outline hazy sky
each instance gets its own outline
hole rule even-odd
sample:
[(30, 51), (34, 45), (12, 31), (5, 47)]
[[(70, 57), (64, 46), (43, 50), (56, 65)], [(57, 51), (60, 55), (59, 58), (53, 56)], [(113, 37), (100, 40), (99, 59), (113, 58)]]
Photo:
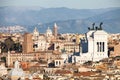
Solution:
[(120, 7), (120, 0), (0, 0), (0, 6), (38, 6), (46, 8), (48, 8), (55, 7), (53, 8), (58, 7), (66, 7), (70, 8), (83, 9), (87, 8), (88, 9), (102, 8), (115, 7)]

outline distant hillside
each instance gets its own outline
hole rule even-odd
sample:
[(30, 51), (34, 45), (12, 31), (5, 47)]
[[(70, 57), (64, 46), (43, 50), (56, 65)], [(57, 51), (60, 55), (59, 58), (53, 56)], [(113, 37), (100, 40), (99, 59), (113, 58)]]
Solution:
[(70, 9), (62, 7), (63, 8), (50, 8), (32, 7), (33, 8), (27, 7), (0, 7), (0, 27), (5, 26), (12, 26), (17, 25), (24, 26), (29, 31), (33, 31), (34, 27), (37, 26), (40, 32), (45, 32), (48, 26), (52, 29), (54, 22), (56, 22), (58, 24), (59, 28), (59, 32), (62, 33), (68, 32), (69, 33), (85, 33), (87, 31), (87, 27), (90, 27), (93, 22), (96, 22), (98, 26), (100, 22), (104, 22), (103, 27), (106, 31), (114, 33), (120, 32), (120, 15), (119, 17), (120, 12), (120, 8), (115, 8), (97, 9)]
[(0, 25), (13, 25), (17, 24), (22, 25), (27, 25), (40, 24), (47, 23), (55, 21), (59, 21), (75, 19), (83, 19), (96, 15), (103, 13), (112, 9), (116, 9), (117, 8), (105, 9), (92, 9), (94, 10), (88, 9), (72, 9), (61, 7), (63, 8), (36, 8), (32, 7), (34, 8), (24, 7), (0, 7)]
[(112, 10), (98, 15), (85, 19), (86, 21), (100, 23), (98, 22), (103, 22), (104, 23), (104, 27), (103, 27), (106, 31), (114, 33), (119, 32), (120, 32), (120, 9), (115, 9), (117, 10)]
[[(99, 27), (99, 23), (102, 22), (103, 22), (103, 29), (110, 33), (120, 33), (120, 15), (119, 17), (120, 13), (120, 9), (114, 9), (116, 10), (111, 10), (98, 15), (93, 16), (85, 19), (78, 19), (72, 20), (60, 21), (56, 21), (49, 23), (47, 23), (43, 25), (34, 25), (33, 27), (28, 28), (30, 29), (31, 31), (34, 27), (34, 26), (37, 26), (40, 32), (45, 32), (45, 30), (46, 30), (48, 26), (52, 28), (51, 29), (53, 28), (53, 24), (56, 22), (58, 24), (59, 28), (59, 32), (66, 33), (64, 32), (71, 33), (83, 33), (87, 32), (88, 28), (88, 27), (92, 27), (92, 23), (95, 22), (97, 27), (98, 25)], [(31, 28), (33, 28), (31, 30), (30, 28)]]

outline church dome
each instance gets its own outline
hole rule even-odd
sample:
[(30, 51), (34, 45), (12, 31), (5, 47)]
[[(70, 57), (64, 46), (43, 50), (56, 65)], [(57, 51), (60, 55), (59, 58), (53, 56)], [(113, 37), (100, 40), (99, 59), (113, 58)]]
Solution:
[(35, 26), (34, 32), (33, 30), (33, 35), (38, 36), (39, 36), (39, 32)]
[(46, 32), (47, 33), (52, 33), (51, 28), (50, 30), (49, 26)]
[(52, 32), (50, 28), (48, 26), (48, 29), (46, 31), (46, 35), (48, 36), (52, 36)]
[(20, 67), (19, 69), (19, 65), (20, 65), (18, 61), (16, 61), (14, 65), (15, 68), (14, 68), (10, 71), (8, 75), (11, 76), (16, 76), (20, 77), (24, 76), (24, 72)]
[(21, 68), (19, 69), (15, 69), (15, 68), (11, 70), (8, 75), (11, 76), (17, 76), (21, 77), (24, 76), (24, 72)]

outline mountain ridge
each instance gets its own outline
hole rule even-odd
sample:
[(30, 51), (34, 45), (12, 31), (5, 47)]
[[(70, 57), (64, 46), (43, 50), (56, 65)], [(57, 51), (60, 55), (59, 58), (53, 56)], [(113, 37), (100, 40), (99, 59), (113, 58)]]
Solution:
[[(42, 8), (42, 7), (35, 9), (34, 6), (31, 10), (31, 8), (25, 8), (24, 10), (24, 7), (20, 8), (8, 7), (0, 7), (0, 27), (5, 26), (20, 25), (26, 27), (28, 31), (32, 32), (32, 31), (36, 25), (40, 31), (41, 32), (45, 32), (48, 26), (52, 29), (54, 23), (56, 22), (58, 24), (59, 28), (59, 32), (63, 33), (67, 32), (78, 33), (85, 33), (87, 31), (87, 27), (90, 27), (93, 22), (96, 22), (94, 23), (99, 24), (101, 22), (105, 23), (104, 24), (103, 26), (106, 31), (108, 32), (115, 33), (119, 32), (120, 28), (119, 29), (120, 23), (120, 15), (119, 17), (120, 11), (120, 7), (109, 8), (97, 9), (71, 9), (63, 7), (59, 8)], [(113, 27), (116, 27), (114, 30)]]

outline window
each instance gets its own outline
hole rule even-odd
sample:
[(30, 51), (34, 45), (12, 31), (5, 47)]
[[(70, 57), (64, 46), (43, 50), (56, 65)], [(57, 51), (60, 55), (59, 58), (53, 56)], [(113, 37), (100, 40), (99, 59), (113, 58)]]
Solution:
[(33, 48), (38, 48), (38, 46), (39, 45), (35, 44), (34, 43)]
[(100, 41), (100, 47), (99, 45), (100, 49), (100, 53), (102, 50), (102, 43)]
[(97, 42), (97, 52), (99, 52), (99, 42)]
[(60, 60), (59, 62), (59, 66), (61, 64)]
[(56, 61), (56, 65), (58, 65), (58, 61)]
[(103, 53), (105, 49), (104, 50), (105, 46), (105, 43), (103, 41)]

